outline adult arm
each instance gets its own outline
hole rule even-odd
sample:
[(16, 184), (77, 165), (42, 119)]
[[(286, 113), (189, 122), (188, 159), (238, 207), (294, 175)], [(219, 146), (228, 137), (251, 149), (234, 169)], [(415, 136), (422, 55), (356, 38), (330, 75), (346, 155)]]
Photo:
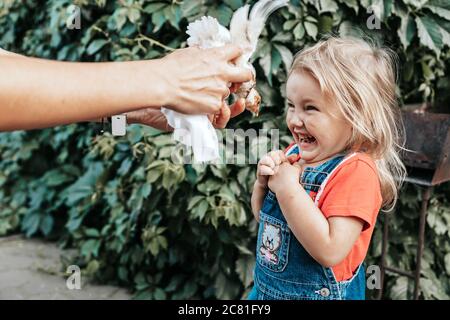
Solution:
[(83, 121), (150, 107), (157, 109), (163, 106), (185, 113), (218, 113), (223, 106), (223, 99), (229, 92), (227, 84), (245, 82), (252, 78), (251, 72), (244, 68), (239, 68), (229, 63), (240, 55), (241, 51), (238, 47), (230, 45), (222, 48), (206, 49), (192, 48), (180, 49), (161, 59), (127, 62), (86, 63), (53, 61), (35, 58), (23, 58), (17, 55), (0, 54), (0, 69), (6, 77), (0, 77), (0, 131), (41, 128)]

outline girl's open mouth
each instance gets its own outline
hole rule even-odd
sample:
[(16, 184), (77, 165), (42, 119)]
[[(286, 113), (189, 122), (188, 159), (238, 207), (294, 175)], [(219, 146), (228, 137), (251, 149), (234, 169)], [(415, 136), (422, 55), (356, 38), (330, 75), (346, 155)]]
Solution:
[(316, 143), (316, 139), (312, 136), (311, 135), (299, 134), (298, 137), (298, 139), (300, 143), (300, 148), (303, 149), (307, 149), (314, 146)]

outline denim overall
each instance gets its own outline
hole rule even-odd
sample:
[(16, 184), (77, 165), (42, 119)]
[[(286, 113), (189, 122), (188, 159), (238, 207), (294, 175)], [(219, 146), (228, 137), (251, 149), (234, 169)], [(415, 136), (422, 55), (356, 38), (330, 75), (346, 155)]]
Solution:
[[(247, 299), (252, 300), (292, 300), (296, 299), (315, 300), (340, 300), (344, 299), (357, 300), (365, 300), (365, 271), (362, 263), (351, 278), (345, 281), (337, 282), (331, 268), (323, 267), (311, 257), (295, 237), (289, 228), (274, 194), (269, 190), (264, 200), (260, 215), (254, 275), (254, 286)], [(344, 159), (345, 155), (340, 154), (315, 168), (311, 167), (305, 168), (300, 181), (307, 193), (316, 192), (333, 169)], [(299, 153), (298, 146), (294, 145), (287, 153), (287, 155)]]

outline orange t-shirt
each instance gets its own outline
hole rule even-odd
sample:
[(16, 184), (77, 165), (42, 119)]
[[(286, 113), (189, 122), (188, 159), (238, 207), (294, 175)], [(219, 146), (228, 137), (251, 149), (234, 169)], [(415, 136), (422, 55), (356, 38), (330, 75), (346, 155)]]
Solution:
[(377, 216), (381, 208), (382, 200), (380, 183), (375, 163), (369, 155), (362, 153), (356, 153), (351, 156), (346, 157), (336, 168), (328, 178), (324, 188), (316, 193), (310, 193), (313, 200), (319, 195), (318, 206), (326, 218), (337, 216), (357, 217), (364, 222), (363, 230), (345, 259), (338, 264), (332, 267), (332, 269), (337, 281), (342, 281), (350, 279), (357, 268), (364, 260), (367, 253), (376, 222)]
[(381, 188), (377, 171), (374, 161), (367, 154), (361, 153), (357, 153), (349, 158), (344, 160), (331, 175), (318, 201), (318, 207), (322, 212), (326, 218), (337, 216), (357, 217), (364, 222), (363, 230), (345, 259), (338, 264), (332, 267), (335, 276), (337, 281), (343, 281), (351, 278), (359, 265), (364, 261), (368, 250), (378, 214), (381, 208), (382, 203)]

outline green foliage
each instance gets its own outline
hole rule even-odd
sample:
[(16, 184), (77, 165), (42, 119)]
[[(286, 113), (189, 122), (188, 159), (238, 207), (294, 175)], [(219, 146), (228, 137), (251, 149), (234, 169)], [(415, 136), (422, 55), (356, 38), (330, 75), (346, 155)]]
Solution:
[[(256, 228), (250, 209), (250, 188), (255, 175), (255, 165), (176, 165), (169, 159), (174, 146), (170, 136), (148, 128), (133, 125), (126, 137), (117, 139), (106, 134), (99, 137), (96, 124), (80, 124), (35, 131), (0, 134), (0, 236), (20, 230), (28, 236), (42, 236), (78, 250), (77, 264), (98, 281), (116, 283), (133, 288), (138, 299), (241, 298), (252, 282)], [(432, 101), (437, 105), (449, 104), (450, 10), (448, 1), (390, 0), (343, 1), (339, 0), (292, 0), (290, 5), (271, 16), (253, 59), (258, 75), (258, 87), (264, 99), (260, 117), (252, 119), (248, 113), (230, 122), (231, 128), (281, 128), (283, 143), (289, 142), (283, 115), (285, 74), (296, 51), (320, 39), (324, 33), (363, 34), (395, 49), (400, 57), (399, 97), (402, 102)], [(187, 24), (206, 13), (216, 17), (227, 26), (233, 11), (243, 4), (244, 0), (209, 1), (205, 0), (163, 1), (126, 0), (122, 1), (90, 0), (19, 1), (7, 0), (0, 3), (0, 46), (25, 55), (69, 61), (117, 61), (156, 58), (185, 45)], [(422, 277), (422, 296), (427, 299), (447, 299), (450, 294), (450, 190), (448, 184), (435, 188), (430, 205)], [(420, 193), (418, 188), (408, 185), (402, 192), (400, 202), (391, 220), (391, 242), (388, 258), (389, 265), (413, 270), (416, 247)], [(412, 297), (412, 281), (396, 274), (388, 274), (387, 297), (403, 299)], [(81, 30), (66, 29), (67, 7), (73, 3), (82, 7)], [(381, 251), (382, 218), (374, 234), (367, 262), (377, 264)], [(368, 29), (366, 25), (371, 4), (378, 9), (373, 11), (380, 22), (381, 29)]]

